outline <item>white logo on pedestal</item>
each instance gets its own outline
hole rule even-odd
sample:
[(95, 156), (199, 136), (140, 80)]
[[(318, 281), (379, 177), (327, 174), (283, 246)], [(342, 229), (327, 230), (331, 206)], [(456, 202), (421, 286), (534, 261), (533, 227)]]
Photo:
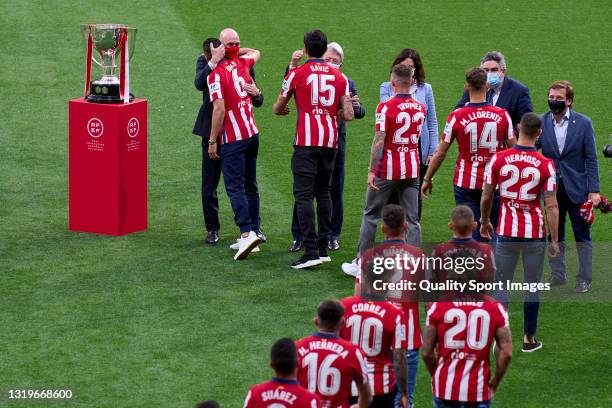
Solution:
[(127, 128), (127, 132), (129, 137), (136, 137), (139, 131), (139, 122), (137, 118), (133, 117), (128, 121)]
[(90, 136), (94, 138), (98, 138), (98, 137), (102, 136), (104, 129), (102, 121), (99, 119), (94, 117), (89, 120), (87, 124), (87, 131)]

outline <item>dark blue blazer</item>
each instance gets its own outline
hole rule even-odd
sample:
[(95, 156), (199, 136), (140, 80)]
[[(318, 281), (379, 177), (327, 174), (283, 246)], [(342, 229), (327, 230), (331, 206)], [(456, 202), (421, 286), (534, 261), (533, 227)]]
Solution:
[(542, 154), (546, 157), (554, 160), (558, 180), (562, 179), (564, 187), (570, 200), (576, 204), (581, 204), (587, 200), (588, 193), (600, 191), (595, 135), (591, 120), (586, 116), (571, 110), (569, 120), (565, 145), (562, 153), (559, 152), (559, 148), (555, 134), (552, 113), (548, 112), (541, 116), (542, 124), (542, 133), (538, 142), (538, 147), (542, 149)]
[[(203, 102), (200, 108), (193, 130), (193, 134), (203, 137), (207, 139), (210, 137), (211, 121), (212, 119), (213, 105), (210, 100), (207, 82), (207, 77), (212, 71), (206, 59), (202, 56), (197, 59), (196, 66), (196, 71), (194, 83), (196, 89), (203, 92)], [(256, 107), (260, 107), (263, 103), (263, 94), (258, 97), (252, 97), (253, 105)], [(249, 74), (255, 83), (255, 73), (252, 67)]]
[[(505, 76), (496, 106), (506, 109), (510, 115), (516, 133), (518, 123), (523, 115), (528, 112), (533, 112), (533, 107), (528, 88), (521, 83), (507, 76)], [(469, 96), (466, 90), (456, 107), (457, 108), (463, 107), (469, 101)]]

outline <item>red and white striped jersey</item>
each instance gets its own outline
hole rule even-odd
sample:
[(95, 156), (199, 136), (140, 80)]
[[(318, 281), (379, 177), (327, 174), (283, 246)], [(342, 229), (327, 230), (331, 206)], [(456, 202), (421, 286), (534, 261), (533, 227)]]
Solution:
[(337, 148), (338, 135), (337, 126), (337, 116), (342, 97), (349, 94), (348, 79), (338, 70), (325, 63), (323, 59), (310, 59), (299, 67), (291, 70), (287, 74), (282, 85), (281, 96), (289, 98), (294, 94), (297, 113), (297, 120), (294, 145), (299, 146), (312, 146)]
[(337, 336), (321, 333), (316, 333), (295, 342), (298, 353), (298, 380), (301, 385), (321, 397), (321, 404), (323, 408), (348, 408), (352, 383), (361, 384), (368, 382), (366, 359), (361, 350), (350, 342)]
[(541, 197), (544, 192), (554, 192), (556, 188), (556, 174), (553, 160), (546, 158), (534, 148), (518, 146), (501, 152), (493, 156), (487, 168), (486, 182), (491, 185), (498, 186), (501, 200), (500, 211), (496, 234), (506, 237), (533, 239), (545, 238), (546, 231), (544, 215), (541, 206)]
[[(418, 291), (412, 292), (406, 290), (402, 291), (388, 291), (386, 297), (392, 304), (401, 309), (404, 313), (406, 325), (406, 350), (415, 350), (421, 348), (422, 344), (422, 336), (420, 324), (419, 309), (419, 295)], [(369, 264), (377, 259), (393, 258), (397, 256), (403, 257), (405, 254), (413, 258), (420, 258), (425, 256), (421, 249), (410, 245), (404, 242), (390, 241), (386, 241), (366, 251), (359, 256), (360, 270), (355, 282), (361, 284), (361, 270), (367, 270)], [(396, 271), (396, 275), (393, 279), (394, 282), (405, 281), (413, 281), (417, 288), (420, 281), (425, 279), (425, 272), (422, 267), (415, 271), (409, 270), (404, 270)]]
[(290, 381), (277, 378), (274, 378), (270, 381), (253, 386), (248, 393), (244, 404), (244, 408), (260, 408), (281, 407), (286, 408), (290, 407), (301, 408), (321, 408), (321, 402), (319, 397), (299, 385), (298, 381)]
[(341, 332), (341, 337), (360, 347), (365, 354), (368, 366), (368, 376), (374, 395), (382, 395), (393, 391), (395, 386), (395, 379), (393, 371), (392, 353), (393, 349), (406, 349), (406, 327), (404, 315), (401, 309), (385, 301), (369, 301), (359, 296), (352, 296), (341, 300), (345, 309), (345, 325)]
[(432, 378), (432, 388), (434, 397), (445, 400), (468, 402), (480, 402), (492, 399), (493, 391), (488, 384), (490, 376), (490, 350), (497, 328), (509, 326), (508, 315), (503, 305), (491, 298), (481, 302), (435, 302), (431, 304), (427, 314), (426, 325), (435, 327), (437, 334), (437, 357), (435, 373)]
[(504, 149), (503, 142), (514, 137), (511, 118), (505, 109), (485, 103), (481, 104), (475, 103), (455, 110), (449, 116), (442, 137), (444, 142), (451, 143), (456, 139), (458, 144), (459, 152), (456, 162), (454, 178), (454, 185), (462, 188), (483, 190), (485, 167), (495, 153)]
[(243, 84), (253, 84), (249, 71), (254, 64), (254, 60), (250, 58), (238, 58), (233, 60), (223, 60), (217, 66), (207, 77), (209, 92), (211, 101), (223, 99), (225, 107), (225, 112), (223, 124), (221, 130), (221, 138), (220, 143), (224, 144), (247, 139), (259, 133), (255, 123), (251, 98), (243, 88)]
[(385, 142), (383, 152), (374, 170), (374, 174), (381, 179), (396, 180), (419, 178), (420, 162), (418, 147), (421, 131), (426, 115), (426, 109), (424, 105), (404, 94), (399, 94), (379, 104), (376, 111), (376, 118), (375, 131), (385, 132)]

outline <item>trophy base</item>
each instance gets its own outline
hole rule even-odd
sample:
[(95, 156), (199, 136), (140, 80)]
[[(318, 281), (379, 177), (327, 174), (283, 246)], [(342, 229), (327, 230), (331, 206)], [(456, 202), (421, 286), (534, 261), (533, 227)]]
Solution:
[[(85, 98), (88, 102), (97, 103), (107, 104), (124, 103), (120, 96), (120, 89), (119, 84), (96, 84), (95, 82), (91, 82), (90, 87), (90, 92)], [(132, 102), (135, 97), (130, 92), (129, 101)]]

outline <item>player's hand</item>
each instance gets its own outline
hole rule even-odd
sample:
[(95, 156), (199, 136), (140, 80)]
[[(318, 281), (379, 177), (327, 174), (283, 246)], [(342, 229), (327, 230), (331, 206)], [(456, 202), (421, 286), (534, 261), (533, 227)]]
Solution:
[(589, 193), (588, 198), (588, 199), (592, 201), (594, 207), (597, 207), (601, 201), (600, 194), (598, 193)]
[(360, 99), (358, 95), (354, 95), (352, 93), (350, 99), (354, 109), (356, 110), (359, 109), (360, 103)]
[(490, 221), (486, 221), (481, 223), (480, 232), (480, 234), (483, 239), (490, 240), (492, 239), (493, 232), (494, 230), (493, 226)]
[(255, 84), (245, 84), (247, 83), (243, 84), (243, 89), (250, 95), (256, 97), (258, 97), (261, 93), (260, 91)]
[(368, 187), (372, 189), (374, 191), (378, 191), (380, 190), (378, 186), (375, 183), (375, 175), (373, 172), (369, 171), (368, 174)]
[(220, 158), (219, 154), (218, 153), (218, 143), (214, 143), (216, 144), (209, 144), (208, 151), (208, 153), (211, 159), (214, 160), (219, 160)]
[(429, 166), (430, 163), (433, 156), (434, 155), (429, 155), (426, 160), (425, 165), (428, 166)]
[(421, 188), (421, 194), (423, 198), (429, 198), (429, 194), (433, 193), (432, 192), (433, 187), (432, 182), (431, 180), (425, 180), (424, 178)]
[(211, 54), (211, 58), (210, 62), (214, 64), (217, 64), (224, 58), (225, 54), (225, 46), (222, 44), (215, 48), (211, 42), (210, 47)]
[(304, 55), (304, 51), (302, 48), (301, 50), (297, 50), (292, 53), (290, 65), (293, 68), (297, 67), (298, 64), (300, 60), (303, 56)]
[(499, 385), (499, 383), (498, 381), (494, 376), (488, 384), (493, 393), (495, 393), (496, 390)]
[(404, 408), (410, 408), (408, 397), (407, 395), (402, 395), (401, 397), (399, 406), (403, 407)]
[(560, 250), (558, 242), (550, 242), (548, 248), (548, 257), (551, 259), (556, 257), (560, 254)]

